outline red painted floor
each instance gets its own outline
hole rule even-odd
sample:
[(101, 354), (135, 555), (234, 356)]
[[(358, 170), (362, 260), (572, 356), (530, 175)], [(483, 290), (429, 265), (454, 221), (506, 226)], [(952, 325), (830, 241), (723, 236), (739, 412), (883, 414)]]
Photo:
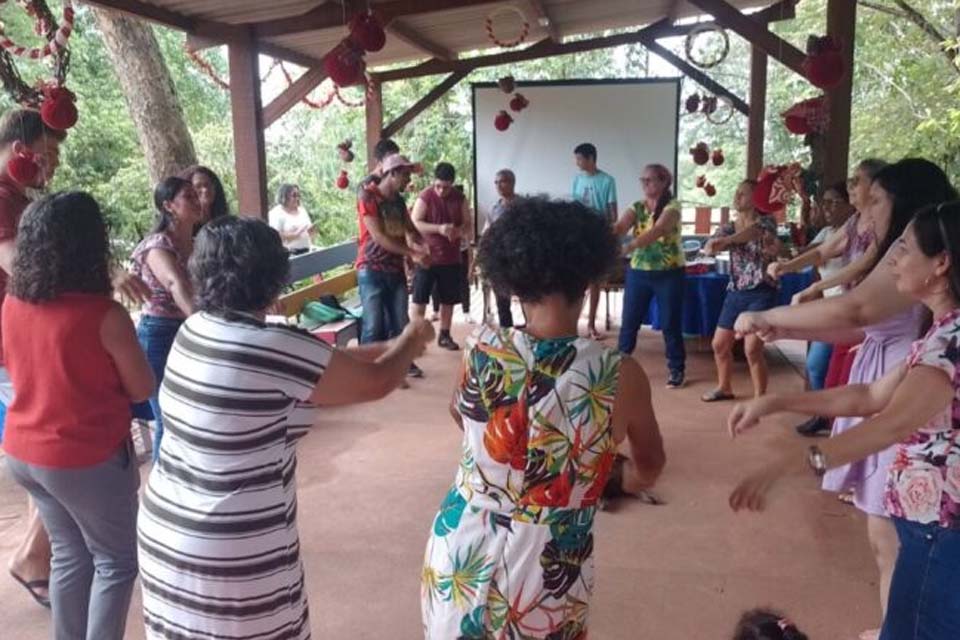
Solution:
[[(603, 640), (680, 640), (729, 638), (740, 611), (762, 604), (782, 608), (815, 640), (847, 640), (879, 621), (876, 574), (866, 541), (864, 521), (856, 511), (819, 490), (813, 477), (784, 482), (769, 512), (761, 515), (734, 515), (725, 503), (736, 478), (759, 463), (770, 447), (806, 446), (791, 430), (797, 416), (775, 418), (763, 430), (733, 444), (724, 433), (723, 422), (730, 403), (705, 405), (697, 398), (714, 383), (711, 353), (689, 342), (688, 385), (684, 390), (666, 391), (660, 335), (644, 331), (637, 353), (652, 381), (657, 412), (667, 447), (668, 465), (657, 491), (668, 504), (654, 507), (630, 502), (599, 516), (596, 534), (597, 585), (591, 612), (591, 638)], [(432, 349), (420, 362), (428, 377), (376, 404), (330, 411), (302, 445), (299, 461), (300, 528), (308, 581), (315, 638), (414, 639), (420, 637), (419, 574), (422, 553), (433, 514), (455, 474), (460, 434), (446, 413), (458, 356)], [(25, 640), (49, 638), (49, 616), (4, 574), (0, 578), (0, 639)], [(0, 561), (4, 566), (19, 536), (25, 496), (5, 473), (0, 473)], [(798, 389), (803, 382), (779, 351), (770, 348), (771, 388)], [(131, 608), (127, 638), (143, 638), (138, 593)], [(736, 382), (739, 392), (746, 392), (750, 383), (741, 364)]]

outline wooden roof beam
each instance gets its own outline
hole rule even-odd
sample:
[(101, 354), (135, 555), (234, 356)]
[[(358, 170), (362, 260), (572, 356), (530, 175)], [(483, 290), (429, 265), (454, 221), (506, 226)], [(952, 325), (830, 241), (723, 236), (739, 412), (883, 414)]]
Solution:
[(264, 128), (269, 127), (305, 97), (327, 77), (321, 65), (309, 69), (268, 104), (263, 109), (262, 119)]
[[(301, 15), (249, 24), (247, 26), (252, 27), (257, 38), (265, 38), (343, 26), (345, 12), (347, 21), (356, 13), (366, 9), (368, 2), (361, 0), (344, 0), (345, 7), (339, 2), (327, 2)], [(497, 0), (391, 0), (393, 1), (373, 4), (374, 12), (387, 24), (397, 18), (404, 16), (493, 3)]]
[[(779, 0), (781, 1), (769, 6), (764, 9), (748, 15), (753, 20), (767, 24), (774, 22), (796, 18), (795, 5), (798, 0)], [(721, 26), (715, 21), (707, 21), (705, 22), (689, 22), (685, 24), (673, 25), (665, 29), (660, 37), (679, 36), (688, 35), (694, 28), (701, 27), (705, 25), (712, 25)]]
[(386, 30), (389, 34), (395, 37), (402, 42), (431, 56), (431, 57), (443, 60), (450, 60), (456, 58), (456, 54), (435, 42), (425, 37), (407, 24), (399, 20), (394, 20), (387, 25)]
[(802, 66), (805, 57), (804, 53), (789, 43), (769, 31), (766, 26), (751, 15), (744, 14), (725, 0), (688, 0), (692, 4), (714, 16), (718, 24), (733, 31), (799, 75), (805, 76)]
[(190, 33), (204, 36), (216, 40), (218, 44), (244, 40), (246, 30), (237, 26), (188, 16), (174, 11), (139, 0), (84, 0), (85, 4), (97, 6), (105, 9), (122, 12), (139, 19), (147, 20), (164, 26), (171, 27)]
[(529, 0), (529, 4), (532, 12), (537, 19), (538, 23), (547, 30), (550, 40), (560, 43), (562, 38), (556, 23), (551, 17), (543, 1), (544, 0)]
[(468, 75), (469, 71), (454, 71), (429, 92), (383, 129), (381, 138), (393, 137), (398, 131), (445, 94), (462, 79)]
[(641, 42), (648, 50), (657, 55), (692, 79), (715, 95), (726, 97), (732, 103), (733, 107), (745, 115), (749, 115), (750, 107), (745, 101), (700, 70), (656, 41), (656, 37), (644, 36)]
[(433, 59), (414, 66), (371, 74), (381, 82), (459, 71), (472, 71), (473, 69), (512, 63), (546, 57), (594, 50), (641, 42), (646, 39), (662, 38), (661, 31), (670, 26), (664, 19), (637, 31), (562, 43), (556, 43), (546, 38), (524, 49), (507, 51), (495, 54), (446, 61)]

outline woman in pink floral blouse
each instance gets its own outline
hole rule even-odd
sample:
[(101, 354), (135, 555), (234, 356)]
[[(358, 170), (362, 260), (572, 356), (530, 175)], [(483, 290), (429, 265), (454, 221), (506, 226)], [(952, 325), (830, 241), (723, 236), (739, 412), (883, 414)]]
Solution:
[(875, 382), (810, 393), (772, 395), (735, 406), (728, 420), (732, 436), (755, 426), (761, 417), (779, 411), (809, 412), (812, 406), (829, 416), (850, 415), (872, 416), (857, 426), (809, 450), (806, 458), (794, 452), (781, 456), (744, 480), (734, 491), (729, 499), (732, 509), (762, 510), (767, 493), (781, 476), (812, 470), (822, 476), (826, 469), (848, 464), (899, 443), (894, 463), (889, 467), (885, 500), (887, 511), (895, 522), (900, 545), (880, 640), (960, 639), (960, 499), (960, 200), (921, 209), (892, 251), (891, 264), (898, 291), (924, 304), (933, 313), (934, 323), (923, 338), (915, 342), (906, 361)]

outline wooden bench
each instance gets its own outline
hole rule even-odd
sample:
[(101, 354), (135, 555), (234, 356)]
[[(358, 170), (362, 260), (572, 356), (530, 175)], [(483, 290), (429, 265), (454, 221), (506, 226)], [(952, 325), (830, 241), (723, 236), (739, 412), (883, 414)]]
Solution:
[[(290, 258), (290, 283), (292, 283), (348, 265), (349, 269), (332, 277), (303, 287), (281, 296), (279, 300), (280, 312), (286, 319), (294, 318), (298, 319), (305, 305), (326, 295), (336, 296), (343, 307), (352, 312), (360, 310), (359, 298), (347, 295), (358, 288), (357, 271), (351, 267), (356, 257), (357, 245), (356, 241), (351, 241)], [(312, 330), (313, 334), (332, 345), (342, 347), (347, 345), (352, 339), (360, 337), (360, 322), (352, 317), (343, 320), (325, 324)]]

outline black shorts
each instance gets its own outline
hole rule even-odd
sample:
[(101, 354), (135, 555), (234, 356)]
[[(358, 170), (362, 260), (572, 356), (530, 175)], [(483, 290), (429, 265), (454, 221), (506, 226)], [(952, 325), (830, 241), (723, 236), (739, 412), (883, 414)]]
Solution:
[(414, 304), (425, 305), (429, 303), (431, 294), (436, 284), (436, 297), (440, 304), (447, 305), (458, 304), (461, 300), (461, 265), (455, 264), (453, 265), (437, 265), (427, 268), (417, 267), (414, 277), (412, 300)]

